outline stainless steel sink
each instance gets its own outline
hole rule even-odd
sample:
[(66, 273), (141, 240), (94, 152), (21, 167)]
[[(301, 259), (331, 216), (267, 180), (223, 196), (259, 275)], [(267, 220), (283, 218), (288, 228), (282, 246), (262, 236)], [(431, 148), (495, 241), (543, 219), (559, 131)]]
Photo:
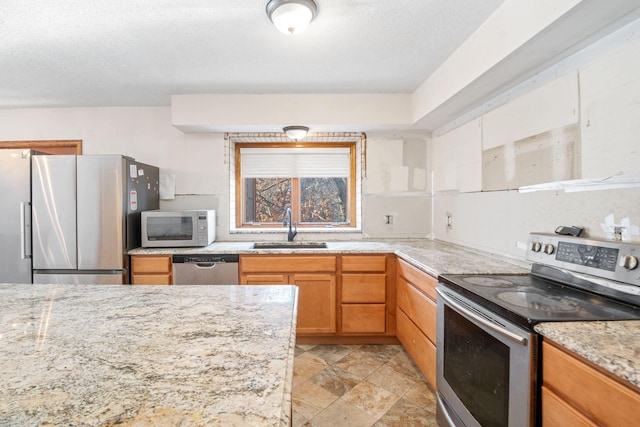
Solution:
[(307, 242), (302, 241), (298, 242), (257, 242), (253, 244), (253, 249), (323, 249), (327, 248), (326, 242)]

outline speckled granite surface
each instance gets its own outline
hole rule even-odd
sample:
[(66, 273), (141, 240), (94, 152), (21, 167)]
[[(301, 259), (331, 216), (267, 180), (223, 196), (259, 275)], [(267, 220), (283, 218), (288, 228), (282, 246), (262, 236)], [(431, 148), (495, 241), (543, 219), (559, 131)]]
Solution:
[[(134, 254), (210, 253), (265, 254), (341, 253), (346, 254), (371, 253), (394, 253), (432, 276), (436, 277), (441, 274), (527, 274), (530, 270), (528, 263), (505, 259), (485, 253), (475, 252), (462, 247), (438, 241), (426, 240), (386, 240), (384, 241), (361, 241), (327, 242), (327, 249), (311, 249), (297, 250), (287, 249), (253, 250), (251, 242), (216, 242), (204, 248), (156, 249), (138, 248), (129, 253)], [(585, 323), (551, 323), (537, 325), (536, 330), (563, 345), (617, 375), (636, 385), (640, 385), (640, 376), (635, 361), (640, 359), (640, 322), (594, 322)]]
[(180, 425), (269, 426), (289, 425), (295, 339), (295, 309), (297, 301), (297, 288), (290, 286), (182, 286), (28, 285), (0, 284), (0, 426), (52, 425), (97, 425), (176, 426)]
[(640, 373), (637, 365), (640, 360), (640, 321), (603, 321), (601, 322), (572, 322), (542, 323), (533, 327), (537, 332), (561, 345), (619, 377), (635, 385), (640, 387)]
[(462, 247), (442, 242), (441, 241), (425, 240), (359, 241), (327, 242), (327, 249), (252, 249), (252, 242), (215, 242), (204, 248), (140, 248), (130, 251), (129, 254), (198, 254), (207, 253), (230, 254), (331, 254), (394, 253), (432, 276), (436, 277), (440, 274), (525, 274), (529, 272), (529, 267), (527, 263), (514, 261), (492, 256), (488, 254), (473, 252)]

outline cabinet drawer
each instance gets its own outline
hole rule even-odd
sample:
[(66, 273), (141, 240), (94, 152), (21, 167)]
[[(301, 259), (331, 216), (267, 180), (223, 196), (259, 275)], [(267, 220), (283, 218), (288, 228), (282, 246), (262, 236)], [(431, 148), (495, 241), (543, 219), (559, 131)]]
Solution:
[(543, 340), (543, 383), (561, 398), (601, 426), (628, 426), (637, 425), (637, 416), (640, 405), (640, 394), (623, 384), (614, 380), (565, 351)]
[(266, 273), (270, 272), (281, 273), (285, 272), (290, 273), (300, 272), (303, 273), (328, 272), (335, 273), (336, 269), (336, 256), (271, 256), (260, 255), (256, 256), (240, 256), (240, 269), (241, 273)]
[(134, 274), (132, 277), (132, 285), (171, 285), (172, 281), (171, 274), (144, 274), (138, 275)]
[(435, 302), (411, 285), (401, 277), (397, 278), (397, 302), (398, 306), (432, 342), (436, 342), (436, 327), (437, 311)]
[(342, 272), (386, 272), (386, 255), (346, 255), (342, 257), (341, 267), (342, 265)]
[(542, 427), (551, 427), (555, 426), (572, 427), (596, 427), (596, 425), (582, 415), (578, 411), (556, 395), (546, 387), (543, 386), (541, 391), (542, 405)]
[(437, 280), (425, 273), (414, 267), (405, 261), (398, 259), (397, 262), (397, 274), (403, 276), (408, 282), (412, 284), (418, 289), (430, 297), (433, 301), (437, 301), (436, 290)]
[(385, 321), (386, 313), (384, 304), (342, 304), (342, 333), (385, 333)]
[(432, 387), (436, 390), (436, 347), (400, 309), (397, 313), (397, 336), (400, 341)]
[(156, 273), (170, 273), (172, 266), (172, 259), (170, 255), (154, 256), (145, 256), (137, 255), (132, 257), (132, 270), (133, 274)]
[(258, 285), (281, 284), (289, 284), (290, 280), (289, 275), (285, 274), (247, 274), (245, 275), (241, 275), (240, 279), (240, 283), (244, 285)]
[(386, 274), (342, 274), (342, 294), (341, 301), (344, 303), (385, 303), (386, 293)]

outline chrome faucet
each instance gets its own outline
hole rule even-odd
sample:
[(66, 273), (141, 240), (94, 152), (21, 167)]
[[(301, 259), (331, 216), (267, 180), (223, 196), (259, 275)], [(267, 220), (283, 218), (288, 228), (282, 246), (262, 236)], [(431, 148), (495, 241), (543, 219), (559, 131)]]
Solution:
[[(290, 208), (287, 208), (284, 220), (283, 221), (283, 226), (287, 226), (288, 224), (288, 233), (287, 235), (288, 241), (292, 242), (297, 233), (297, 225), (293, 224), (292, 217), (292, 212)], [(293, 229), (292, 227), (292, 223), (294, 227)]]

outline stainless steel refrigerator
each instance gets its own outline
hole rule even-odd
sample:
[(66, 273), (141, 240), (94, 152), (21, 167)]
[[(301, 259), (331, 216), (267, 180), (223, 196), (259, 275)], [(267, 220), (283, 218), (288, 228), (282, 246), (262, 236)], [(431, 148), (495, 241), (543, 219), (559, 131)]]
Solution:
[[(144, 164), (120, 155), (39, 155), (31, 153), (30, 178), (31, 198), (16, 200), (12, 208), (19, 212), (18, 221), (14, 221), (13, 234), (18, 235), (18, 246), (7, 247), (14, 255), (2, 260), (3, 267), (0, 271), (0, 282), (82, 284), (114, 284), (129, 283), (130, 276), (128, 250), (140, 246), (140, 211), (159, 208), (159, 171), (157, 167)], [(5, 262), (24, 258), (25, 254), (18, 251), (21, 239), (25, 241), (26, 253), (31, 245), (31, 272), (22, 275), (22, 280), (13, 280), (4, 274)], [(19, 207), (31, 204), (31, 216), (28, 208)], [(20, 221), (20, 215), (24, 215), (24, 220)]]
[(0, 153), (0, 204), (2, 208), (0, 212), (0, 282), (11, 283), (32, 283), (31, 236), (31, 158), (34, 152), (30, 150), (2, 149)]

